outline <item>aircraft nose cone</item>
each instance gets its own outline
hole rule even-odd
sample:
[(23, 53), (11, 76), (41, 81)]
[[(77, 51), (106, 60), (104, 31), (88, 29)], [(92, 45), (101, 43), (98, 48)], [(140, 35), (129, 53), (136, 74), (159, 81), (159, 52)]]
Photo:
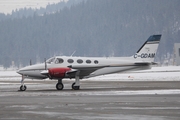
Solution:
[(22, 73), (21, 69), (20, 69), (16, 71), (18, 74), (22, 74)]
[(26, 69), (26, 67), (22, 68), (21, 68), (16, 71), (17, 73), (23, 75), (25, 73)]

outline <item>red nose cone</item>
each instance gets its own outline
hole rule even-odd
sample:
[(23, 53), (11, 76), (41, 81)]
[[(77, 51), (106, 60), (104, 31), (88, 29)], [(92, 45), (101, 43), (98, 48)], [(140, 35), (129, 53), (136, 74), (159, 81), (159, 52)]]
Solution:
[(72, 70), (69, 68), (52, 68), (47, 71), (49, 71), (49, 75), (53, 78), (64, 78), (66, 73), (66, 72)]

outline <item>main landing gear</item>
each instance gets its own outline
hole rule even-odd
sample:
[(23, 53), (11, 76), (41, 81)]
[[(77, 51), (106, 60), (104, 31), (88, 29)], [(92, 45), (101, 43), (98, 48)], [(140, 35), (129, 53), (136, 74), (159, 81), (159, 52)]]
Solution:
[[(80, 88), (79, 76), (77, 75), (75, 77), (75, 81), (72, 85), (72, 89), (75, 90), (79, 90)], [(78, 74), (80, 73), (76, 73)]]
[(24, 86), (24, 80), (25, 78), (22, 74), (21, 86), (20, 87), (20, 91), (25, 91), (27, 88), (25, 84)]
[(63, 90), (64, 86), (62, 82), (62, 79), (58, 79), (58, 83), (56, 85), (56, 89), (59, 90)]
[[(57, 84), (56, 85), (56, 89), (59, 90), (63, 90), (64, 86), (62, 82), (62, 79), (59, 79)], [(73, 83), (71, 87), (72, 87), (73, 90), (79, 90), (80, 89), (80, 85), (79, 82), (76, 82), (80, 80), (75, 80), (77, 81)]]
[[(75, 77), (75, 81), (72, 85), (72, 89), (75, 90), (79, 90), (80, 89), (80, 85), (78, 73)], [(64, 86), (62, 82), (62, 79), (58, 79), (58, 83), (56, 85), (56, 89), (59, 90), (63, 90)]]
[(72, 85), (72, 89), (75, 90), (79, 90), (80, 88), (80, 86), (75, 86), (76, 83), (73, 83)]

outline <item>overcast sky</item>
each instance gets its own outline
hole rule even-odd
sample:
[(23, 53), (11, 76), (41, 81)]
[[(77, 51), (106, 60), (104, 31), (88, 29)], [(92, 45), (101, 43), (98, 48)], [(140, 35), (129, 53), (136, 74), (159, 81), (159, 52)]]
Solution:
[[(6, 13), (4, 14), (10, 13), (13, 11), (11, 10), (15, 10), (17, 9), (26, 7), (28, 8), (32, 7), (30, 8), (35, 8), (46, 7), (47, 4), (48, 6), (48, 2), (50, 4), (57, 3), (61, 1), (64, 1), (62, 0), (0, 0), (0, 13)], [(68, 0), (63, 0), (66, 1)]]

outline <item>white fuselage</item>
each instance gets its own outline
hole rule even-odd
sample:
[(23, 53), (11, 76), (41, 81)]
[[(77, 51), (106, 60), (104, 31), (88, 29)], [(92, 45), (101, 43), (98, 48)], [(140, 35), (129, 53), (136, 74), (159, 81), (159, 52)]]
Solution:
[[(134, 57), (114, 57), (110, 58), (90, 57), (73, 57), (59, 56), (55, 56), (57, 57), (50, 58), (50, 59), (46, 61), (46, 64), (44, 63), (28, 66), (18, 70), (18, 73), (25, 76), (29, 78), (42, 79), (48, 78), (47, 77), (47, 76), (40, 73), (45, 70), (46, 67), (44, 66), (47, 66), (47, 69), (54, 68), (66, 68), (69, 66), (87, 66), (87, 68), (93, 66), (105, 66), (107, 65), (109, 67), (103, 67), (94, 71), (88, 75), (80, 78), (87, 78), (102, 75), (106, 74), (110, 74), (119, 72), (123, 72), (130, 71), (139, 70), (150, 69), (150, 67), (149, 65), (141, 66), (135, 66), (134, 64), (136, 61), (132, 58)], [(66, 75), (65, 78), (74, 78), (75, 76), (68, 77), (70, 76)], [(74, 70), (76, 69), (72, 69), (72, 71)]]

